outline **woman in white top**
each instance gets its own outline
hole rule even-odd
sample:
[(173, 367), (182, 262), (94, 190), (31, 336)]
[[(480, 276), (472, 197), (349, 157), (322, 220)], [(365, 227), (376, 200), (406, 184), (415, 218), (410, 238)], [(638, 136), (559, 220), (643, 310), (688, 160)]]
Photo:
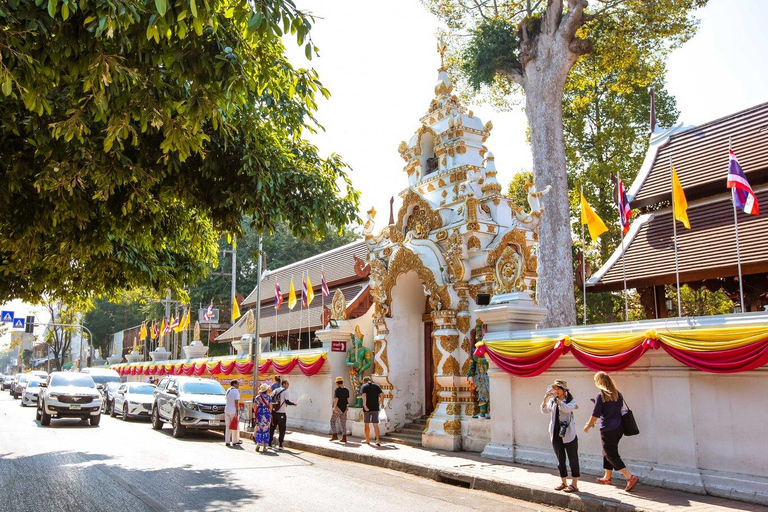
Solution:
[[(568, 389), (567, 381), (557, 379), (548, 389), (541, 405), (541, 413), (550, 415), (549, 432), (553, 448), (558, 460), (558, 467), (562, 483), (554, 489), (568, 492), (578, 492), (578, 482), (580, 475), (578, 455), (578, 439), (576, 435), (573, 413), (579, 407)], [(572, 483), (568, 486), (567, 481), (566, 454), (571, 469)]]

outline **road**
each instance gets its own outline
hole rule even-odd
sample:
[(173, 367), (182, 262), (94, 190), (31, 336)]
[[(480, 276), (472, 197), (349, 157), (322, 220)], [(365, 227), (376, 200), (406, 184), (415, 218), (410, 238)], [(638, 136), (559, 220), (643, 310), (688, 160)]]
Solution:
[(479, 491), (465, 489), (402, 473), (291, 450), (265, 454), (255, 453), (252, 443), (246, 440), (241, 448), (224, 447), (222, 435), (209, 432), (189, 434), (186, 439), (174, 439), (168, 426), (159, 432), (151, 430), (148, 422), (103, 417), (100, 426), (92, 427), (75, 419), (53, 420), (50, 427), (43, 427), (36, 421), (34, 407), (23, 408), (5, 392), (1, 392), (0, 400), (0, 511), (72, 511), (83, 512), (113, 510), (146, 511), (183, 511), (278, 510), (282, 512), (323, 510), (342, 511), (378, 510), (387, 512), (454, 511), (553, 511), (558, 510)]

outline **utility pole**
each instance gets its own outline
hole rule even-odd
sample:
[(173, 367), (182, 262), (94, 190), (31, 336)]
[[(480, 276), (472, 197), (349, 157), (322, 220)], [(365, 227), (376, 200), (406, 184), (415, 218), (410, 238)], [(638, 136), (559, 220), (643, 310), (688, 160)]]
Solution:
[(251, 354), (253, 355), (253, 398), (255, 398), (258, 388), (259, 366), (261, 348), (260, 345), (260, 315), (261, 305), (260, 301), (261, 295), (262, 260), (263, 256), (262, 249), (262, 238), (259, 233), (258, 242), (258, 254), (257, 277), (256, 317), (255, 337), (253, 337)]

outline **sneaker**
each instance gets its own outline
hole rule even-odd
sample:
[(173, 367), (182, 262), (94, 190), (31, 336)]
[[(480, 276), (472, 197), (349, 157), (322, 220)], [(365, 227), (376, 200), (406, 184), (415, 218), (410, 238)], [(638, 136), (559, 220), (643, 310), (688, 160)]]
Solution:
[(227, 443), (229, 442), (225, 443), (225, 444), (227, 447), (231, 446), (231, 443)]

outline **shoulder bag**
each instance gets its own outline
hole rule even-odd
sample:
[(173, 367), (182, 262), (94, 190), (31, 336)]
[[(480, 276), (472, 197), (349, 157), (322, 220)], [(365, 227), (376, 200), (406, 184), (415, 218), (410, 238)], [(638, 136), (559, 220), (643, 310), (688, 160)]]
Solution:
[(626, 401), (622, 398), (626, 407), (626, 412), (622, 411), (621, 420), (622, 418), (623, 433), (627, 436), (631, 436), (638, 435), (640, 432), (632, 410), (626, 405)]

